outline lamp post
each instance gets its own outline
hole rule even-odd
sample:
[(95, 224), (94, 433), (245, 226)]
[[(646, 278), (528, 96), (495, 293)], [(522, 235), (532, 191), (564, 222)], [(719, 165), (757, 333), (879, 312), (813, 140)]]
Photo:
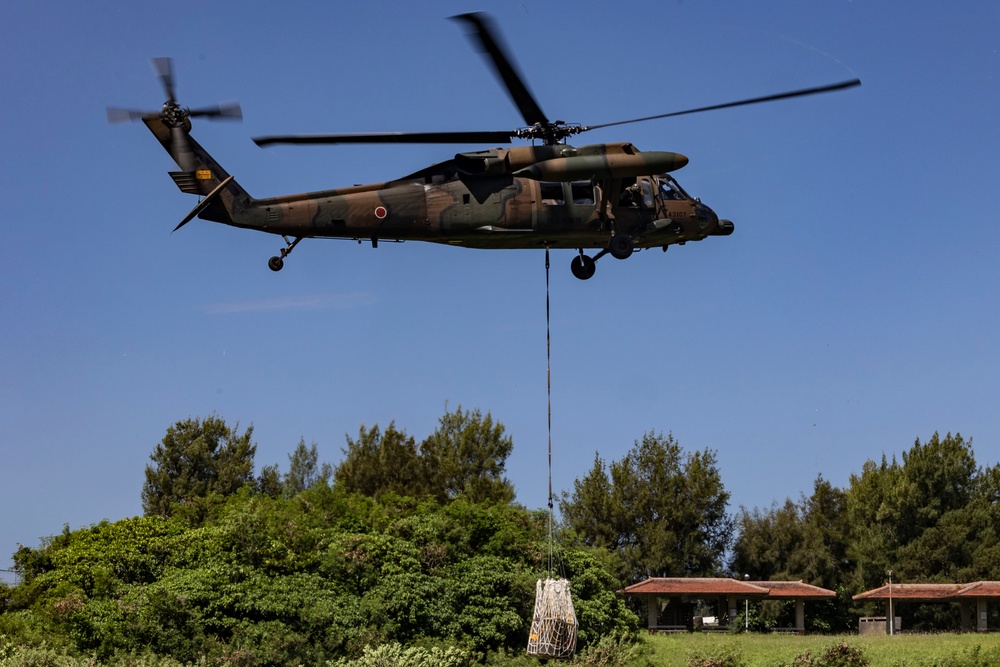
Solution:
[(893, 571), (888, 569), (889, 591), (889, 632), (890, 636), (894, 636), (894, 618), (892, 594), (892, 579)]
[[(748, 632), (748, 596), (745, 600), (745, 632)], [(745, 573), (744, 577), (744, 581), (749, 581), (750, 575)]]

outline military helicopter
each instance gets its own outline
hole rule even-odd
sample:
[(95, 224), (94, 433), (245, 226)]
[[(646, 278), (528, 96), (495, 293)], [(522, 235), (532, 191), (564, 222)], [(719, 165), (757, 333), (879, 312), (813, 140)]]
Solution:
[(109, 121), (142, 120), (181, 169), (169, 173), (181, 191), (202, 197), (174, 231), (196, 218), (283, 236), (286, 245), (267, 262), (270, 270), (281, 271), (285, 259), (303, 238), (328, 238), (370, 241), (373, 248), (381, 241), (424, 241), (480, 249), (570, 248), (578, 251), (571, 263), (572, 274), (583, 281), (595, 275), (597, 261), (606, 255), (625, 260), (638, 249), (661, 248), (733, 233), (735, 225), (692, 196), (668, 173), (687, 165), (688, 158), (675, 152), (641, 151), (628, 141), (572, 147), (567, 138), (595, 129), (835, 91), (860, 85), (859, 79), (692, 109), (595, 125), (551, 121), (541, 109), (499, 39), (491, 18), (479, 12), (452, 17), (467, 26), (472, 40), (484, 54), (526, 123), (511, 131), (478, 131), (265, 136), (253, 139), (261, 147), (275, 144), (468, 143), (495, 145), (528, 139), (531, 145), (456, 153), (454, 157), (393, 181), (260, 199), (252, 197), (190, 135), (192, 118), (241, 118), (238, 103), (198, 109), (184, 108), (176, 101), (171, 61), (163, 57), (151, 61), (168, 96), (159, 112), (108, 108)]

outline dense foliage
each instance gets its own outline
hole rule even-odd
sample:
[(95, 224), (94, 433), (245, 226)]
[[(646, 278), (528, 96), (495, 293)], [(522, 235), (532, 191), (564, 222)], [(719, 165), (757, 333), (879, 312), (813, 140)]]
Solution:
[[(186, 515), (138, 517), (62, 533), (39, 549), (22, 548), (15, 556), (23, 583), (10, 591), (7, 612), (0, 617), (0, 633), (57, 642), (103, 659), (146, 651), (187, 662), (206, 656), (228, 662), (252, 665), (308, 663), (359, 655), (365, 647), (383, 644), (444, 643), (475, 652), (522, 648), (530, 621), (536, 579), (544, 575), (547, 559), (544, 537), (545, 517), (506, 503), (477, 503), (459, 498), (445, 505), (392, 495), (378, 501), (319, 484), (291, 498), (273, 498), (247, 489), (226, 498), (210, 498), (207, 520), (191, 526)], [(610, 632), (633, 632), (634, 620), (614, 593), (616, 583), (596, 557), (584, 551), (565, 551), (560, 558), (573, 587), (583, 644)]]
[[(547, 513), (517, 506), (504, 467), (513, 445), (500, 422), (461, 407), (444, 415), (433, 433), (419, 442), (394, 425), (361, 427), (357, 438), (348, 437), (342, 462), (335, 468), (318, 460), (317, 446), (298, 442), (285, 473), (270, 465), (254, 477), (252, 427), (241, 433), (216, 417), (178, 421), (154, 448), (142, 495), (146, 515), (62, 533), (13, 554), (19, 585), (0, 585), (0, 662), (14, 664), (66, 664), (98, 661), (117, 664), (324, 665), (344, 667), (390, 664), (413, 665), (538, 664), (523, 654), (538, 580), (549, 568)], [(639, 621), (615, 590), (649, 576), (749, 575), (754, 579), (798, 579), (838, 591), (837, 600), (811, 603), (807, 619), (812, 631), (848, 632), (865, 608), (853, 608), (850, 595), (881, 584), (888, 568), (899, 581), (964, 581), (1000, 578), (1000, 466), (980, 468), (970, 442), (958, 435), (919, 440), (897, 460), (867, 461), (843, 490), (818, 476), (809, 495), (764, 509), (743, 509), (733, 517), (713, 451), (685, 452), (673, 437), (649, 432), (610, 467), (596, 454), (592, 469), (562, 499), (562, 540), (555, 553), (560, 574), (569, 578), (580, 627), (578, 664), (639, 664), (647, 659), (634, 643)], [(955, 627), (955, 609), (900, 606), (906, 627)], [(751, 608), (750, 622), (757, 629), (791, 624), (793, 604), (765, 603)], [(824, 664), (817, 655), (803, 655), (796, 664)]]
[[(178, 422), (154, 450), (143, 497), (150, 500), (147, 515), (62, 533), (13, 555), (21, 584), (0, 590), (0, 645), (13, 640), (18, 645), (125, 664), (132, 658), (241, 665), (341, 664), (398, 658), (414, 664), (468, 664), (485, 656), (523, 653), (534, 602), (535, 584), (549, 566), (547, 515), (512, 504), (502, 472), (510, 444), (499, 422), (461, 409), (444, 417), (431, 445), (419, 449), (396, 427), (363, 429), (359, 440), (378, 445), (366, 450), (398, 476), (350, 454), (336, 471), (319, 464), (315, 448), (300, 442), (284, 475), (270, 465), (256, 479), (240, 466), (241, 487), (223, 492), (210, 481), (230, 477), (236, 461), (253, 460), (252, 428), (241, 434), (215, 418)], [(614, 591), (619, 587), (602, 552), (580, 548), (556, 550), (561, 572), (571, 580), (582, 650), (606, 636), (635, 637), (637, 620)], [(390, 453), (405, 450), (441, 463), (444, 473), (413, 487), (398, 483), (407, 473), (398, 468), (408, 461), (382, 455), (388, 437)], [(363, 462), (380, 483), (359, 490), (342, 471), (345, 464), (364, 471)], [(359, 443), (348, 439), (348, 453)]]

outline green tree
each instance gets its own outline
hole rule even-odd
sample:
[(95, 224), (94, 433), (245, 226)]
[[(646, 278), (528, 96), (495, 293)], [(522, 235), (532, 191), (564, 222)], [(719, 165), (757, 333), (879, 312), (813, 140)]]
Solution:
[(742, 508), (737, 520), (738, 534), (733, 547), (730, 568), (736, 574), (748, 574), (755, 579), (800, 579), (811, 584), (832, 589), (843, 583), (849, 569), (847, 528), (844, 491), (834, 486), (820, 476), (814, 482), (813, 493), (808, 497), (803, 496), (797, 504), (788, 498), (781, 507), (776, 504), (767, 512)]
[(803, 529), (799, 506), (789, 498), (781, 505), (775, 504), (766, 512), (756, 508), (749, 510), (742, 507), (736, 521), (737, 536), (734, 542), (729, 570), (740, 576), (747, 574), (754, 580), (788, 579), (789, 563), (796, 548), (802, 541)]
[(279, 468), (277, 464), (271, 464), (263, 467), (256, 480), (255, 486), (258, 493), (272, 497), (276, 497), (282, 494), (284, 488)]
[(290, 467), (284, 478), (284, 488), (286, 493), (292, 496), (302, 492), (318, 483), (328, 483), (333, 475), (332, 466), (328, 463), (319, 464), (317, 444), (314, 442), (308, 449), (305, 444), (304, 438), (301, 438), (294, 452), (289, 455)]
[(884, 455), (879, 465), (869, 460), (863, 466), (861, 475), (852, 475), (846, 494), (847, 513), (851, 530), (851, 549), (856, 568), (853, 585), (858, 590), (882, 585), (887, 569), (893, 569), (901, 579), (921, 580), (948, 578), (969, 564), (973, 545), (980, 541), (972, 528), (975, 524), (969, 513), (989, 485), (983, 483), (975, 459), (971, 443), (958, 434), (940, 437), (936, 432), (925, 444), (917, 440), (911, 449), (903, 453), (901, 465), (894, 457), (890, 464)]
[(253, 426), (248, 427), (241, 435), (237, 426), (230, 428), (221, 418), (211, 416), (204, 419), (194, 418), (178, 422), (169, 427), (163, 439), (154, 449), (150, 457), (152, 464), (146, 466), (142, 497), (142, 502), (145, 515), (171, 516), (174, 505), (188, 500), (208, 497), (213, 494), (230, 495), (246, 484), (253, 482), (254, 458), (256, 446), (252, 441)]
[(504, 476), (506, 460), (513, 448), (512, 438), (505, 434), (504, 424), (494, 420), (489, 412), (484, 417), (479, 410), (465, 411), (460, 406), (453, 412), (448, 412), (440, 418), (437, 429), (421, 443), (419, 452), (422, 466), (426, 472), (430, 493), (445, 502), (463, 493), (475, 502), (490, 500), (509, 502), (514, 499), (514, 488)]
[(645, 435), (622, 460), (611, 463), (609, 477), (600, 458), (585, 479), (575, 481), (573, 494), (563, 498), (561, 508), (564, 521), (587, 544), (608, 548), (617, 555), (621, 564), (620, 577), (633, 582), (645, 576), (692, 576), (715, 574), (721, 569), (723, 555), (732, 537), (734, 524), (726, 511), (729, 495), (724, 489), (714, 453), (708, 450), (686, 454), (673, 437), (650, 432)]
[(427, 493), (426, 478), (418, 456), (417, 446), (413, 437), (396, 428), (392, 421), (383, 434), (378, 425), (368, 429), (362, 424), (357, 440), (347, 436), (347, 447), (343, 450), (344, 458), (334, 471), (334, 481), (346, 491), (377, 498), (389, 493), (407, 496), (421, 497)]
[(802, 530), (801, 541), (789, 560), (787, 572), (811, 584), (831, 589), (835, 589), (843, 583), (850, 566), (845, 492), (826, 481), (820, 474), (815, 481), (812, 496), (802, 499)]

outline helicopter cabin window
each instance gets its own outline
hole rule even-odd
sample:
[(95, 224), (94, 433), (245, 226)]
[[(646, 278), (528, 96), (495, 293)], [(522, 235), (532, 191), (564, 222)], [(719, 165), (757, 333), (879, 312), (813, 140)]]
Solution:
[(578, 181), (570, 183), (571, 187), (572, 201), (574, 205), (583, 206), (591, 206), (595, 204), (594, 185), (589, 181)]
[(644, 178), (639, 181), (641, 187), (642, 201), (645, 207), (651, 208), (654, 204), (654, 197), (652, 184), (648, 178)]
[(540, 182), (540, 191), (542, 204), (552, 206), (557, 206), (565, 204), (563, 185), (561, 182)]
[(651, 209), (654, 205), (654, 192), (652, 184), (648, 178), (642, 178), (640, 179), (623, 179), (621, 192), (619, 196), (619, 205), (632, 208), (646, 207)]

